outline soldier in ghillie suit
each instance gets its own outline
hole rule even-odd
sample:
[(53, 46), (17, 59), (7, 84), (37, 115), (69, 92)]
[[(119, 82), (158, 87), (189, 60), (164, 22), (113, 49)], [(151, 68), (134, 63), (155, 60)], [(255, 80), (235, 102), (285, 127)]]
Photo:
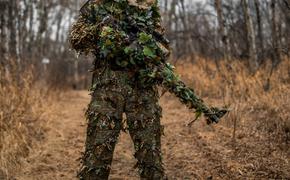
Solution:
[(85, 152), (82, 161), (83, 165), (78, 175), (80, 179), (90, 180), (101, 179), (108, 179), (114, 150), (120, 131), (124, 130), (123, 113), (126, 113), (126, 125), (135, 146), (135, 156), (138, 161), (137, 165), (142, 179), (167, 179), (164, 172), (161, 155), (161, 137), (164, 128), (160, 125), (161, 109), (158, 103), (159, 96), (157, 86), (176, 95), (189, 109), (195, 109), (196, 117), (204, 115), (208, 123), (217, 122), (228, 111), (215, 108), (207, 107), (200, 98), (196, 96), (193, 90), (185, 85), (173, 71), (174, 67), (166, 62), (170, 53), (168, 40), (164, 36), (164, 31), (160, 24), (161, 20), (156, 0), (90, 0), (81, 8), (79, 18), (72, 28), (70, 36), (71, 45), (77, 52), (86, 54), (91, 53), (96, 55), (92, 72), (93, 76), (91, 91), (92, 98), (87, 111), (88, 126)]

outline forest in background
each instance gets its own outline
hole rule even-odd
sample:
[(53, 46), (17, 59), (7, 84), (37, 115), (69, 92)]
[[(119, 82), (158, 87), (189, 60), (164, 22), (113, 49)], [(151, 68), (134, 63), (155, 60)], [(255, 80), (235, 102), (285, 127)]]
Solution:
[[(196, 143), (203, 148), (204, 140), (207, 145), (204, 151), (209, 154), (210, 161), (225, 163), (217, 169), (215, 165), (209, 165), (206, 159), (204, 166), (209, 166), (209, 172), (213, 171), (215, 176), (226, 179), (247, 177), (252, 178), (290, 178), (290, 165), (287, 160), (290, 156), (289, 148), (290, 140), (290, 51), (290, 0), (160, 0), (160, 7), (167, 36), (171, 43), (172, 53), (170, 62), (174, 63), (183, 80), (196, 90), (197, 94), (204, 98), (211, 104), (229, 105), (231, 110), (228, 116), (218, 125), (209, 130), (203, 126), (195, 130), (200, 133), (209, 134), (213, 131), (217, 140), (205, 136), (199, 136)], [(74, 93), (85, 93), (81, 91), (71, 92), (70, 89), (79, 90), (90, 88), (91, 74), (87, 71), (91, 68), (92, 57), (79, 56), (71, 50), (67, 38), (71, 26), (77, 17), (79, 8), (84, 4), (86, 0), (0, 0), (0, 177), (14, 177), (16, 171), (20, 173), (21, 165), (31, 152), (38, 151), (37, 147), (49, 139), (48, 134), (57, 127), (52, 126), (53, 122), (58, 125), (63, 119), (68, 118), (71, 112), (67, 112), (65, 116), (59, 114), (59, 109), (55, 110), (62, 103), (61, 110), (72, 111), (79, 116), (76, 123), (80, 123), (83, 116), (75, 108), (67, 109), (67, 100), (82, 99)], [(178, 125), (174, 124), (174, 118), (179, 119), (187, 114), (184, 110), (179, 111), (179, 104), (172, 100), (171, 96), (165, 95), (161, 101), (168, 110), (165, 114), (165, 124), (179, 132), (187, 132), (184, 119)], [(168, 167), (172, 170), (168, 173), (180, 177), (188, 171), (178, 171), (174, 164), (180, 165), (185, 163), (180, 156)], [(179, 139), (177, 146), (191, 146), (191, 142), (184, 142)], [(53, 176), (56, 172), (52, 171), (50, 176), (44, 176), (41, 171), (34, 172), (45, 179)], [(207, 172), (200, 167), (200, 177), (207, 178)], [(170, 132), (166, 139), (176, 139), (175, 132)], [(166, 141), (165, 149), (171, 146), (173, 141)], [(87, 99), (83, 98), (81, 102), (72, 102), (84, 105)], [(42, 167), (49, 160), (45, 159), (39, 163)], [(84, 129), (77, 129), (77, 139)], [(65, 155), (58, 151), (60, 162)], [(69, 144), (68, 148), (75, 149), (75, 144)], [(222, 146), (226, 152), (216, 151)], [(27, 163), (25, 171), (34, 163)], [(192, 134), (185, 134), (183, 138), (189, 138)], [(233, 152), (232, 156), (228, 157), (227, 151)], [(69, 168), (75, 169), (75, 165), (69, 165)], [(57, 136), (50, 141), (58, 141)], [(190, 149), (182, 155), (190, 154)], [(73, 173), (67, 172), (69, 178)], [(64, 124), (65, 130), (70, 129)], [(118, 166), (125, 167), (121, 162)], [(83, 146), (82, 140), (78, 145)], [(70, 118), (65, 120), (70, 123)], [(80, 128), (84, 126), (74, 125)], [(33, 158), (28, 161), (34, 162)], [(76, 158), (80, 155), (74, 154)], [(58, 171), (65, 169), (61, 167)], [(63, 148), (63, 144), (58, 145)]]
[[(196, 57), (202, 57), (216, 61), (217, 65), (219, 60), (226, 59), (230, 66), (231, 61), (242, 61), (248, 64), (249, 69), (253, 74), (265, 61), (271, 61), (273, 69), (281, 62), (282, 57), (289, 57), (290, 35), (290, 4), (289, 0), (211, 0), (203, 1), (181, 0), (160, 0), (160, 7), (162, 11), (163, 22), (168, 39), (170, 40), (173, 53), (172, 58), (174, 62), (189, 56), (195, 61)], [(9, 71), (9, 64), (12, 60), (18, 66), (20, 71), (33, 64), (39, 72), (39, 78), (46, 79), (49, 84), (53, 84), (54, 86), (67, 84), (79, 89), (88, 87), (87, 70), (90, 66), (90, 62), (83, 57), (77, 58), (76, 54), (70, 50), (67, 39), (70, 26), (77, 17), (79, 9), (85, 1), (81, 0), (70, 1), (66, 0), (48, 0), (44, 1), (38, 0), (0, 0), (0, 43), (1, 64)]]

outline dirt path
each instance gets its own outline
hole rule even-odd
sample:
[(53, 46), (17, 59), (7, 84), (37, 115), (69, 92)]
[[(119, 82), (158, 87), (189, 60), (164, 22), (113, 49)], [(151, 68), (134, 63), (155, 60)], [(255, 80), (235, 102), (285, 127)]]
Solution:
[(78, 159), (82, 150), (84, 140), (85, 128), (85, 123), (83, 115), (84, 109), (89, 99), (85, 92), (71, 92), (50, 110), (47, 124), (45, 124), (45, 136), (43, 141), (40, 146), (33, 150), (32, 149), (31, 155), (26, 161), (24, 167), (24, 171), (17, 179), (25, 180), (68, 179), (74, 179), (78, 165)]
[[(231, 143), (231, 129), (222, 125), (210, 126), (205, 126), (203, 121), (196, 122), (191, 128), (185, 126), (193, 117), (193, 113), (190, 112), (173, 97), (167, 94), (161, 100), (161, 104), (163, 108), (163, 116), (162, 123), (165, 127), (165, 135), (162, 142), (163, 146), (162, 149), (164, 157), (164, 161), (169, 179), (236, 179), (248, 177), (270, 177), (275, 178), (284, 177), (289, 177), (290, 168), (287, 154), (269, 149), (262, 148), (250, 149), (255, 147), (246, 137), (240, 137), (239, 141), (239, 145), (233, 147)], [(53, 115), (49, 119), (42, 143), (32, 151), (31, 156), (26, 160), (22, 173), (16, 178), (20, 180), (55, 180), (62, 179), (67, 180), (76, 179), (76, 173), (84, 143), (86, 123), (84, 117), (84, 112), (90, 97), (86, 91), (75, 91), (69, 93), (58, 103), (54, 106)], [(133, 168), (135, 161), (133, 157), (133, 148), (131, 140), (127, 134), (122, 133), (114, 157), (110, 179), (138, 179), (138, 175), (137, 170)], [(253, 157), (248, 155), (251, 149), (253, 152)]]

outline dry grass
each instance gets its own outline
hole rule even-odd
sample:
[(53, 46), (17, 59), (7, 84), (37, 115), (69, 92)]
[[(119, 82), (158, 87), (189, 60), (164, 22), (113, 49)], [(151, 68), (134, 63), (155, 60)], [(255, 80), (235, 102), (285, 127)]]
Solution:
[[(176, 179), (203, 179), (213, 177), (217, 179), (290, 179), (290, 169), (289, 162), (290, 154), (289, 150), (290, 108), (290, 60), (284, 60), (277, 68), (271, 78), (269, 90), (265, 92), (265, 87), (270, 71), (270, 64), (265, 65), (254, 75), (249, 74), (245, 65), (237, 61), (232, 62), (228, 67), (224, 61), (219, 62), (219, 70), (213, 61), (198, 59), (195, 64), (185, 60), (179, 61), (176, 66), (178, 71), (187, 84), (195, 88), (198, 94), (212, 104), (229, 104), (232, 111), (221, 123), (215, 126), (206, 126), (201, 122), (197, 122), (190, 128), (185, 126), (194, 115), (178, 102), (172, 95), (166, 94), (160, 99), (165, 113), (162, 121), (166, 128), (163, 143), (164, 158), (169, 178)], [(0, 70), (0, 174), (6, 175), (19, 170), (21, 158), (28, 155), (33, 139), (45, 136), (45, 140), (39, 143), (41, 148), (35, 148), (35, 152), (25, 162), (25, 170), (27, 177), (20, 173), (21, 179), (74, 179), (78, 163), (75, 159), (79, 157), (83, 147), (85, 132), (85, 123), (82, 110), (90, 100), (86, 91), (67, 93), (59, 102), (53, 101), (54, 111), (47, 113), (48, 109), (46, 105), (45, 119), (51, 116), (47, 126), (45, 125), (46, 121), (39, 121), (40, 115), (47, 97), (43, 98), (42, 90), (33, 83), (33, 74), (31, 70), (21, 74), (21, 81), (17, 80), (18, 75), (10, 74), (4, 74)], [(112, 177), (123, 177), (129, 179), (138, 179), (138, 175), (132, 168), (134, 163), (132, 143), (128, 135), (122, 134), (122, 141), (118, 144), (112, 170)], [(42, 136), (40, 127), (48, 128)], [(233, 135), (235, 122), (235, 136)]]
[[(20, 166), (21, 158), (26, 157), (29, 153), (30, 148), (33, 141), (32, 140), (36, 138), (41, 138), (41, 131), (38, 120), (41, 114), (42, 110), (44, 92), (42, 88), (36, 88), (36, 86), (33, 82), (33, 72), (32, 68), (19, 74), (15, 73), (18, 69), (14, 68), (9, 71), (2, 69), (0, 71), (0, 179), (6, 178), (18, 171)], [(17, 66), (10, 66), (15, 67)]]
[[(270, 77), (271, 65), (270, 63), (261, 66), (255, 75), (249, 74), (247, 66), (239, 61), (234, 61), (229, 64), (224, 61), (220, 61), (218, 65), (212, 61), (210, 61), (203, 59), (198, 59), (196, 63), (184, 63), (184, 61), (178, 61), (181, 63), (177, 63), (177, 70), (189, 84), (197, 89), (199, 95), (208, 98), (209, 101), (216, 104), (217, 103), (229, 105), (232, 111), (224, 124), (231, 127), (233, 123), (237, 123), (237, 129), (252, 135), (262, 135), (285, 145), (289, 145), (290, 137), (290, 61), (285, 59), (274, 71), (272, 76)], [(266, 82), (270, 78), (270, 84)]]
[[(290, 176), (289, 172), (290, 144), (290, 61), (286, 59), (277, 67), (270, 78), (270, 83), (267, 83), (271, 69), (271, 64), (269, 63), (262, 66), (255, 75), (250, 75), (245, 64), (238, 61), (231, 62), (230, 65), (224, 61), (219, 62), (218, 66), (214, 62), (203, 59), (199, 59), (196, 63), (177, 63), (177, 70), (191, 86), (196, 87), (197, 93), (213, 104), (226, 104), (230, 106), (231, 111), (228, 116), (220, 124), (221, 132), (216, 132), (215, 140), (210, 143), (217, 143), (217, 145), (229, 150), (233, 150), (232, 154), (229, 158), (227, 153), (221, 152), (213, 156), (217, 164), (224, 161), (224, 165), (219, 168), (215, 174), (220, 177), (226, 176), (230, 179), (234, 177), (237, 178), (246, 177), (256, 179), (269, 179), (288, 179)], [(230, 144), (228, 139), (232, 139)]]

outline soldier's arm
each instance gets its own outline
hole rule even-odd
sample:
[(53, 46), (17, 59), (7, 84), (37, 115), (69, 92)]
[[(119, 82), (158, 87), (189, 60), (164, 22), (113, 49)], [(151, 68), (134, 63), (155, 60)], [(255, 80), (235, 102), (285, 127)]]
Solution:
[(109, 59), (120, 52), (125, 43), (128, 43), (128, 35), (121, 29), (119, 25), (119, 21), (114, 18), (109, 12), (104, 13), (104, 7), (100, 4), (101, 0), (88, 0), (80, 10), (80, 14), (77, 20), (73, 25), (70, 32), (70, 41), (71, 47), (79, 53), (87, 54), (92, 53), (102, 58)]
[(99, 4), (99, 0), (88, 0), (81, 8), (79, 12), (79, 15), (75, 23), (73, 24), (69, 34), (69, 38), (72, 49), (76, 50), (79, 53), (83, 53), (87, 54), (98, 50), (97, 41), (98, 40), (96, 34), (98, 34), (99, 26), (102, 20), (103, 19), (100, 19), (96, 18), (96, 8), (98, 8)]

